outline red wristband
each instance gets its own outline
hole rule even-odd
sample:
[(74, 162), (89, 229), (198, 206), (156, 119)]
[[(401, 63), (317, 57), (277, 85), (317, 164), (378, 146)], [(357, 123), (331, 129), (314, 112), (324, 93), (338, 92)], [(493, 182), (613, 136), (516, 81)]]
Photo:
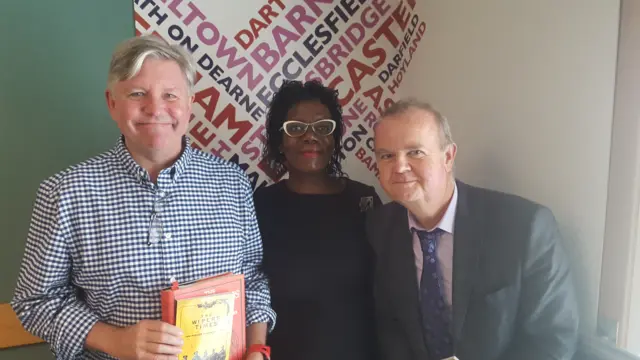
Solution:
[(255, 352), (258, 352), (264, 355), (267, 360), (270, 360), (270, 347), (265, 345), (259, 344), (253, 344), (248, 348), (247, 353), (248, 354)]

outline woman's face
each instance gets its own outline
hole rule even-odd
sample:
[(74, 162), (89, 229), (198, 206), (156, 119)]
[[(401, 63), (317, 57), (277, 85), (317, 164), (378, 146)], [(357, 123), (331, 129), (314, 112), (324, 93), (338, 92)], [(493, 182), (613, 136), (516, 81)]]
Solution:
[[(283, 139), (280, 150), (284, 153), (288, 170), (306, 173), (325, 171), (329, 164), (334, 151), (335, 143), (332, 133), (323, 136), (318, 134), (310, 126), (303, 135), (295, 137), (290, 136), (283, 132)], [(303, 101), (292, 107), (287, 114), (285, 121), (298, 121), (304, 123), (309, 124), (319, 121), (317, 120), (331, 119), (331, 114), (328, 108), (319, 101)], [(327, 130), (326, 125), (320, 124), (317, 130)], [(301, 130), (301, 126), (295, 126), (294, 129)]]

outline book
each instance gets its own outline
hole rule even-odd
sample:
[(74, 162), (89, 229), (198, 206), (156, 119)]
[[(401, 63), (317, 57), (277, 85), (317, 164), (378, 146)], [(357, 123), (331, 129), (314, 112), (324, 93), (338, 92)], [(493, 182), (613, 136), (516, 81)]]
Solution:
[(176, 325), (183, 330), (183, 338), (184, 342), (182, 351), (177, 358), (181, 360), (200, 360), (204, 359), (229, 360), (233, 323), (235, 296), (232, 292), (186, 299), (176, 301)]
[[(246, 325), (244, 276), (241, 274), (226, 273), (194, 281), (179, 283), (173, 280), (170, 288), (161, 291), (162, 320), (173, 325), (177, 325), (177, 311), (179, 307), (183, 308), (192, 303), (183, 301), (192, 299), (197, 304), (198, 299), (206, 302), (209, 296), (229, 294), (233, 294), (233, 316), (228, 355), (224, 360), (242, 360), (246, 349)], [(202, 314), (197, 312), (186, 312), (181, 315), (180, 321), (193, 324), (193, 320), (202, 322)], [(181, 328), (185, 335), (185, 347), (187, 342), (186, 335), (188, 329)], [(185, 360), (182, 356), (179, 360)], [(198, 357), (202, 358), (201, 352)], [(191, 340), (198, 338), (194, 336)], [(189, 356), (188, 360), (193, 359)]]

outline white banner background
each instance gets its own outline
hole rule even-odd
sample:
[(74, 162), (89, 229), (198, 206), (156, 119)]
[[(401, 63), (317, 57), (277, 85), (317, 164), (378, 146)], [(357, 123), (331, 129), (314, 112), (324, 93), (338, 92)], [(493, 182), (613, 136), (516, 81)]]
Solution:
[(281, 178), (285, 174), (276, 174), (260, 161), (265, 118), (271, 96), (284, 79), (308, 80), (316, 79), (339, 90), (346, 127), (343, 142), (343, 168), (351, 178), (376, 186), (381, 197), (386, 199), (377, 182), (377, 167), (373, 151), (372, 126), (382, 110), (394, 102), (412, 63), (413, 54), (422, 43), (428, 27), (419, 14), (424, 12), (414, 0), (328, 0), (268, 1), (236, 0), (231, 2), (195, 0), (133, 0), (136, 35), (153, 33), (170, 42), (180, 44), (191, 53), (198, 64), (198, 80), (196, 84), (196, 98), (188, 134), (193, 146), (238, 163), (246, 172), (255, 188), (267, 185)]

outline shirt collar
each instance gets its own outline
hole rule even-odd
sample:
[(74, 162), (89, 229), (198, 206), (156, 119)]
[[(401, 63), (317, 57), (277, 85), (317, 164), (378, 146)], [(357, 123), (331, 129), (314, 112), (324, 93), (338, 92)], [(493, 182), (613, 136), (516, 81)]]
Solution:
[(458, 197), (457, 185), (454, 181), (454, 192), (451, 200), (443, 216), (433, 229), (426, 229), (420, 225), (418, 221), (413, 214), (408, 211), (408, 221), (409, 229), (416, 228), (414, 229), (421, 230), (432, 231), (438, 228), (450, 234), (453, 234), (455, 217)]
[[(122, 134), (118, 140), (114, 150), (117, 159), (124, 167), (126, 171), (137, 178), (138, 180), (149, 179), (148, 172), (144, 169), (135, 161), (126, 147), (124, 137)], [(183, 136), (183, 150), (179, 158), (168, 168), (162, 170), (161, 174), (168, 172), (170, 175), (172, 180), (176, 180), (185, 170), (192, 157), (193, 151), (188, 136)]]

